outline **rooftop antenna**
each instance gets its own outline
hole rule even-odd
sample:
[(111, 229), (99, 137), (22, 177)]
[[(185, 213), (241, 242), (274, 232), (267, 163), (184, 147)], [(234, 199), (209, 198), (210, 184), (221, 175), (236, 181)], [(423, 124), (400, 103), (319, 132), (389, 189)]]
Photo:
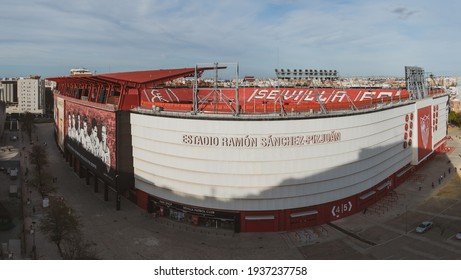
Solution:
[[(213, 96), (212, 103), (214, 106), (216, 113), (218, 110), (217, 104), (222, 102), (233, 112), (235, 116), (238, 116), (240, 112), (239, 105), (239, 92), (238, 83), (239, 71), (239, 67), (238, 63), (213, 63), (210, 67), (210, 64), (205, 64), (196, 64), (195, 69), (195, 73), (193, 89), (193, 101), (192, 114), (195, 115), (199, 113), (206, 107), (206, 103), (208, 103), (211, 96)], [(218, 87), (218, 69), (226, 69), (228, 65), (234, 65), (236, 70), (235, 75), (235, 101), (225, 95)], [(199, 95), (198, 80), (199, 76), (199, 72), (204, 70), (199, 70), (200, 67), (204, 67), (215, 70), (214, 85), (212, 91), (202, 98)], [(233, 103), (235, 103), (235, 109), (233, 104)]]
[(279, 69), (279, 47), (277, 47), (277, 69)]

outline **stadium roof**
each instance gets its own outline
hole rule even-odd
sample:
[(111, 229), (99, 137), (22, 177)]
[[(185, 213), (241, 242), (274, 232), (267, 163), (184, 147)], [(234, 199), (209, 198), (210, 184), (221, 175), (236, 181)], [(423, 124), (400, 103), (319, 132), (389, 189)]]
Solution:
[[(94, 75), (82, 75), (58, 77), (52, 77), (46, 79), (60, 83), (102, 83), (107, 84), (107, 83), (124, 85), (137, 88), (151, 86), (156, 86), (178, 78), (194, 76), (196, 68), (181, 68), (179, 69), (167, 69), (151, 70), (128, 72), (111, 73)], [(216, 69), (212, 67), (201, 67), (197, 69), (199, 77), (205, 70)], [(227, 67), (217, 67), (223, 69)]]

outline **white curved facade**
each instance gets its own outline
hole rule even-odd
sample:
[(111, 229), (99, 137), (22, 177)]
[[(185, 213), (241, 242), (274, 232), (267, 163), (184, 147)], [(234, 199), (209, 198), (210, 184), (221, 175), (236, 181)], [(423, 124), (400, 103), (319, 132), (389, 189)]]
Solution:
[[(411, 104), (394, 109), (347, 116), (305, 119), (254, 121), (177, 118), (137, 114), (131, 116), (135, 178), (137, 188), (169, 200), (210, 208), (232, 210), (271, 210), (301, 207), (337, 200), (363, 191), (383, 180), (411, 161), (412, 154), (411, 149), (403, 149), (403, 130), (402, 119), (413, 110), (415, 105)], [(325, 143), (292, 144), (284, 146), (267, 146), (269, 135), (273, 139), (277, 137), (295, 137), (328, 134), (333, 132), (340, 135), (338, 140)], [(211, 145), (189, 144), (185, 135), (197, 138), (215, 137), (219, 143)], [(228, 146), (223, 138), (257, 140), (257, 146), (247, 141), (248, 146)], [(266, 146), (262, 145), (265, 138)]]
[[(371, 202), (363, 203), (371, 197), (374, 201), (380, 197), (377, 193), (385, 188), (386, 192), (394, 188), (395, 182), (407, 172), (412, 165), (417, 165), (424, 160), (444, 143), (446, 133), (447, 97), (442, 98), (432, 98), (379, 110), (338, 115), (319, 115), (302, 118), (297, 117), (249, 119), (211, 115), (195, 117), (187, 113), (180, 114), (132, 112), (131, 121), (135, 184), (136, 189), (154, 197), (181, 205), (238, 213), (247, 213), (271, 214), (263, 216), (253, 216), (247, 220), (264, 219), (290, 219), (297, 216), (296, 210), (317, 214), (317, 221), (326, 221), (343, 217), (368, 207)], [(291, 228), (285, 225), (279, 221), (277, 228)], [(242, 224), (247, 221), (241, 216)]]

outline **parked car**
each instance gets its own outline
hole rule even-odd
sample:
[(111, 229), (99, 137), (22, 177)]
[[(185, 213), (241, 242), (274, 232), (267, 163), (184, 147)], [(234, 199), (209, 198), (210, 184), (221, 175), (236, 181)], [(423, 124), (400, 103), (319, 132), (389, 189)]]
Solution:
[(416, 229), (416, 232), (419, 233), (423, 233), (430, 229), (432, 227), (433, 223), (432, 221), (426, 221), (422, 222)]
[(458, 232), (455, 236), (456, 239), (461, 240), (461, 232)]

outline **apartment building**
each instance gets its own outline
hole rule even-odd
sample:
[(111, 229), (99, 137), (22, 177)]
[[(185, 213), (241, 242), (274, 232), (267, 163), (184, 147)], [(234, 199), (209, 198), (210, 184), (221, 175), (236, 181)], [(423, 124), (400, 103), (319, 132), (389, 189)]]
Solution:
[(17, 84), (18, 90), (18, 110), (20, 113), (29, 112), (36, 114), (43, 114), (45, 107), (45, 81), (38, 76), (32, 76), (28, 78), (23, 78), (19, 79)]
[(4, 78), (0, 80), (0, 101), (4, 101), (7, 104), (16, 103), (18, 102), (17, 97), (17, 79), (15, 78)]

